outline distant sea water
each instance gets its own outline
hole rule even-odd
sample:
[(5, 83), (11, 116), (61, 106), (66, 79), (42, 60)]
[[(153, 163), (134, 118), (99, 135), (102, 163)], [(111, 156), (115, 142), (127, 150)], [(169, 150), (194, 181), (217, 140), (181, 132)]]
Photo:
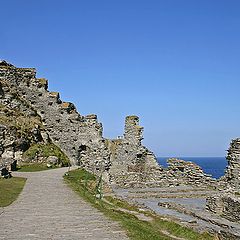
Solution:
[[(226, 157), (180, 157), (178, 158), (186, 161), (190, 161), (195, 163), (201, 167), (205, 173), (210, 174), (215, 178), (219, 178), (224, 175), (226, 167), (227, 167), (227, 160), (224, 158)], [(157, 159), (159, 164), (164, 167), (167, 167), (167, 159), (169, 159), (169, 157), (158, 157)]]

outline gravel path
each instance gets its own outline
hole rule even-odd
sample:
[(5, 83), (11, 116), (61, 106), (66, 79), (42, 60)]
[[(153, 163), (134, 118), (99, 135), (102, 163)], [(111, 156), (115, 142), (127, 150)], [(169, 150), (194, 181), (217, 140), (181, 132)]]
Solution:
[(83, 239), (94, 240), (123, 240), (128, 239), (124, 231), (120, 229), (119, 225), (105, 217), (102, 213), (97, 210), (84, 201), (65, 184), (62, 177), (67, 168), (61, 168), (33, 173), (23, 173), (17, 172), (13, 175), (27, 177), (27, 181), (24, 189), (17, 200), (11, 205), (4, 208), (0, 208), (0, 239), (21, 240), (58, 240), (62, 239), (67, 240)]

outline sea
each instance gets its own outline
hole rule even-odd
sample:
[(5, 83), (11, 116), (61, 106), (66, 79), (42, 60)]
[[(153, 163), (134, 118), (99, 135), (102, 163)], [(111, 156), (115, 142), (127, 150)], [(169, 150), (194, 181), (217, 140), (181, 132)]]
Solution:
[[(224, 175), (226, 167), (227, 167), (227, 161), (225, 157), (178, 157), (176, 158), (181, 159), (186, 161), (190, 161), (195, 163), (201, 167), (205, 173), (210, 174), (215, 178), (217, 179)], [(167, 167), (167, 159), (171, 158), (169, 157), (158, 157), (157, 159), (159, 164), (164, 167)]]

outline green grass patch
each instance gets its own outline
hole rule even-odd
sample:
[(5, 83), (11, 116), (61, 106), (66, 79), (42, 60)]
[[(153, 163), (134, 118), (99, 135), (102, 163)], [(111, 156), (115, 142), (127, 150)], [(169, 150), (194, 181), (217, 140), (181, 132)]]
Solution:
[(137, 207), (131, 205), (125, 201), (119, 199), (113, 198), (109, 196), (105, 198), (108, 202), (101, 200), (96, 199), (96, 188), (98, 180), (91, 174), (82, 169), (77, 169), (79, 170), (70, 171), (64, 178), (71, 188), (77, 192), (80, 196), (102, 212), (108, 217), (114, 220), (119, 222), (121, 226), (125, 229), (130, 239), (135, 240), (167, 240), (174, 239), (172, 236), (180, 237), (184, 239), (191, 240), (213, 240), (213, 237), (206, 233), (201, 234), (196, 232), (190, 228), (184, 227), (174, 222), (161, 219), (161, 217), (154, 214), (149, 211), (145, 214), (152, 217), (153, 221), (147, 221), (139, 220), (135, 215), (122, 210), (120, 209), (124, 209), (137, 212), (139, 211)]
[(13, 178), (6, 179), (0, 178), (0, 193), (1, 191), (0, 198), (0, 207), (5, 207), (9, 205), (14, 201), (15, 201), (22, 190), (25, 184), (26, 180), (25, 178), (15, 177), (11, 177)]
[(57, 167), (52, 167), (48, 168), (46, 164), (40, 164), (34, 163), (32, 164), (28, 164), (20, 166), (17, 171), (22, 172), (34, 172), (47, 170), (52, 169)]
[(48, 143), (50, 144), (35, 144), (31, 146), (28, 150), (24, 152), (23, 157), (24, 158), (27, 160), (34, 160), (37, 155), (46, 158), (50, 156), (54, 156), (58, 157), (59, 160), (61, 165), (64, 166), (69, 166), (70, 162), (67, 156), (62, 152), (60, 148), (59, 148), (55, 145), (52, 143)]

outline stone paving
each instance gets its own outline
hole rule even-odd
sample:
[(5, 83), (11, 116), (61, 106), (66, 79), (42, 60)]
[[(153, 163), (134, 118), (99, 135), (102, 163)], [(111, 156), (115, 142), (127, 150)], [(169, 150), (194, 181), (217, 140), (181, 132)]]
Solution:
[(20, 176), (27, 177), (27, 181), (23, 191), (15, 202), (9, 206), (4, 208), (0, 208), (0, 239), (23, 240), (37, 240), (41, 239), (48, 240), (58, 240), (62, 239), (67, 240), (83, 239), (96, 240), (123, 240), (128, 239), (125, 233), (116, 222), (111, 221), (100, 212), (84, 201), (65, 184), (62, 177), (68, 168), (60, 168), (51, 170), (32, 173), (25, 173), (15, 172), (13, 176)]

